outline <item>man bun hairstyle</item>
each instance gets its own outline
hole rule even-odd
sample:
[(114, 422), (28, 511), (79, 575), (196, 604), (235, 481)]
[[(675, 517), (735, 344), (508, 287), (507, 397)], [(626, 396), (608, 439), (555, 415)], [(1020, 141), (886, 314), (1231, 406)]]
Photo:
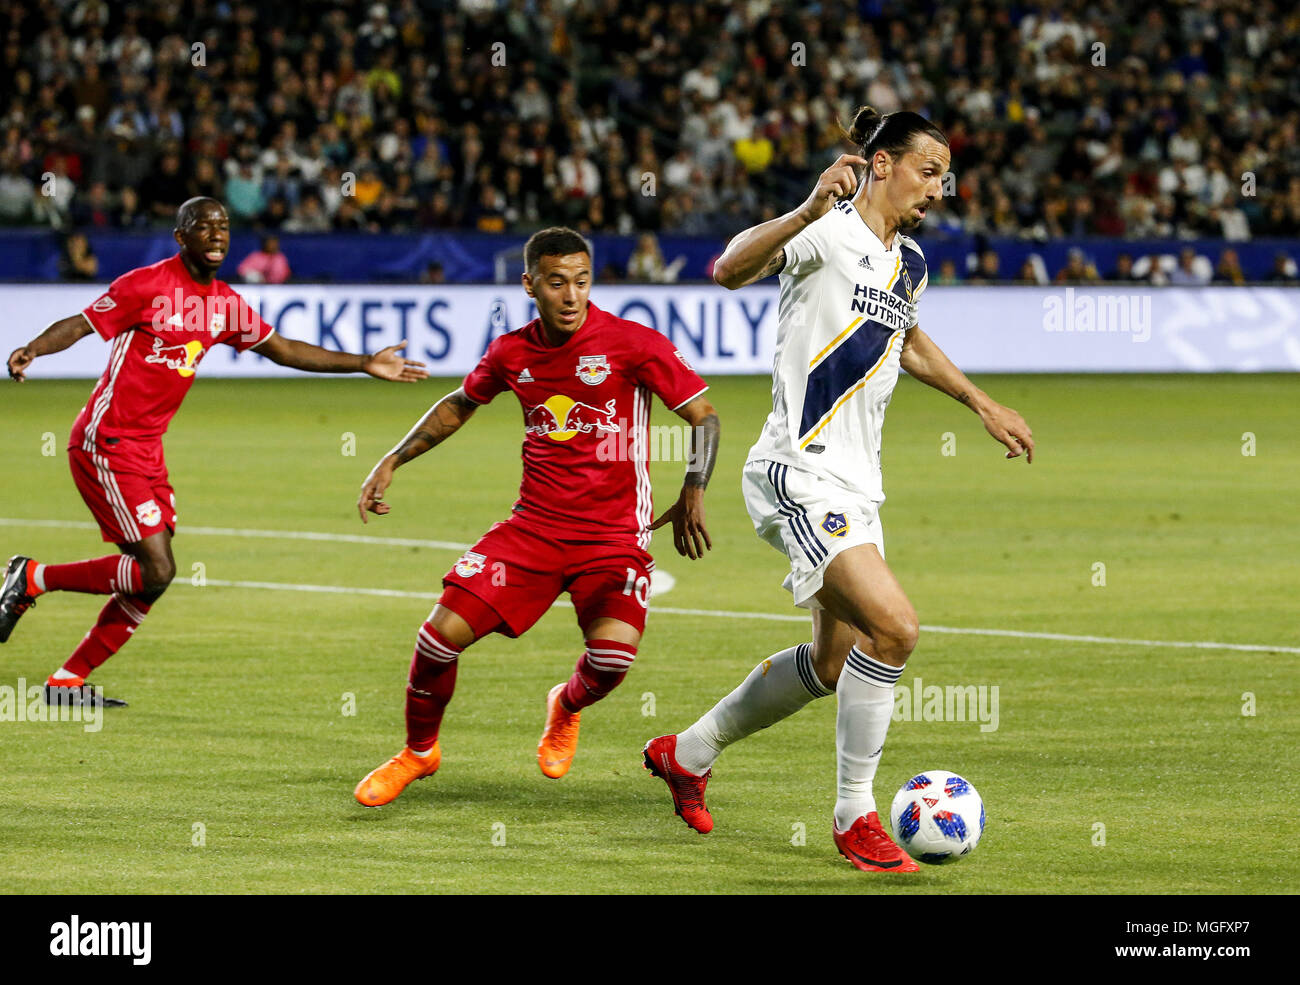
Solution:
[(861, 156), (870, 160), (876, 151), (883, 150), (895, 160), (910, 150), (917, 136), (926, 135), (948, 147), (948, 140), (939, 128), (920, 115), (909, 111), (900, 111), (881, 116), (872, 106), (862, 105), (855, 112), (851, 126), (846, 130), (840, 125), (841, 134), (849, 141), (859, 147)]
[(536, 276), (539, 262), (542, 256), (564, 256), (581, 253), (592, 256), (592, 249), (585, 239), (577, 232), (567, 227), (550, 227), (534, 233), (525, 244), (524, 253), (525, 269), (532, 276)]

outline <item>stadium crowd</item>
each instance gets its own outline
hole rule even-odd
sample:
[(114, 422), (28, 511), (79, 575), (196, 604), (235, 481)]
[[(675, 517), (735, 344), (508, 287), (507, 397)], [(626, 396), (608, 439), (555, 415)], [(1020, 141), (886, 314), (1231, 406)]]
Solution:
[(19, 0), (0, 4), (0, 224), (76, 229), (170, 227), (178, 203), (200, 193), (222, 199), (236, 224), (277, 231), (468, 229), (515, 232), (563, 221), (587, 232), (663, 232), (724, 237), (802, 201), (816, 174), (845, 147), (838, 128), (859, 103), (916, 110), (939, 122), (951, 141), (953, 182), (924, 235), (1244, 239), (1300, 235), (1300, 9), (1281, 0), (1084, 0), (950, 3), (880, 0), (621, 3), (617, 0), (397, 0), (393, 3), (295, 2)]

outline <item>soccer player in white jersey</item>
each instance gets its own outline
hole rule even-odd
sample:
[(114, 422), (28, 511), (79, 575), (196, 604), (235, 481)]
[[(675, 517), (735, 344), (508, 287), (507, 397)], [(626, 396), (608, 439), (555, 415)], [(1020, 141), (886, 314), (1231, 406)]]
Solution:
[(684, 732), (655, 738), (645, 746), (645, 765), (668, 783), (677, 812), (689, 826), (705, 834), (714, 824), (702, 797), (714, 762), (725, 747), (796, 712), (813, 699), (837, 693), (837, 791), (832, 830), (837, 849), (861, 871), (917, 871), (917, 866), (890, 838), (879, 821), (872, 786), (894, 705), (893, 688), (919, 636), (914, 608), (885, 562), (879, 509), (884, 500), (880, 466), (881, 427), (900, 368), (977, 412), (989, 433), (1007, 447), (1006, 458), (1034, 455), (1032, 433), (1019, 413), (994, 401), (970, 381), (919, 327), (915, 307), (928, 281), (921, 248), (902, 232), (918, 225), (941, 194), (941, 179), (951, 164), (948, 143), (941, 130), (913, 112), (880, 115), (862, 106), (846, 136), (861, 148), (860, 155), (844, 154), (821, 175), (813, 192), (799, 208), (737, 235), (715, 265), (715, 281), (732, 290), (780, 273), (779, 329), (773, 381), (773, 409), (748, 457), (742, 480), (746, 504), (759, 536), (788, 557), (791, 570), (784, 583), (797, 605), (811, 610), (813, 639), (765, 657), (743, 682)]

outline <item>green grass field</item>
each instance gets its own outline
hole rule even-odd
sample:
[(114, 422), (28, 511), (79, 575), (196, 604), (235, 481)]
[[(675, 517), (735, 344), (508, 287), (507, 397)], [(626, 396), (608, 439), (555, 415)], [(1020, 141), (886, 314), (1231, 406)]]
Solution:
[[(547, 688), (568, 675), (582, 645), (570, 610), (556, 608), (521, 641), (489, 637), (466, 655), (443, 729), (443, 769), (386, 808), (366, 811), (351, 799), (355, 781), (402, 746), (402, 693), (415, 630), (432, 605), (424, 599), (190, 585), (196, 563), (209, 579), (434, 592), (458, 550), (195, 533), (197, 527), (319, 532), (469, 543), (508, 511), (518, 485), (520, 413), (508, 395), (484, 410), (452, 441), (400, 472), (389, 496), (393, 514), (362, 528), (354, 497), (369, 467), (453, 381), (394, 387), (356, 378), (272, 382), (200, 380), (166, 440), (181, 522), (175, 546), (180, 578), (128, 646), (94, 680), (132, 703), (89, 734), (77, 723), (0, 722), (0, 864), (10, 893), (232, 893), (1285, 893), (1300, 885), (1300, 858), (1291, 846), (1300, 795), (1283, 770), (1300, 743), (1300, 654), (925, 632), (902, 681), (999, 687), (999, 728), (983, 733), (974, 722), (895, 722), (876, 785), (883, 813), (901, 781), (922, 768), (955, 769), (983, 793), (990, 822), (977, 853), (959, 864), (904, 877), (864, 876), (837, 856), (828, 833), (834, 793), (834, 700), (825, 700), (726, 752), (709, 789), (717, 830), (701, 838), (673, 816), (665, 788), (641, 769), (639, 750), (648, 737), (684, 728), (768, 654), (809, 637), (802, 623), (653, 611), (635, 669), (620, 690), (586, 715), (575, 769), (559, 782), (543, 778), (534, 761)], [(906, 378), (900, 382), (885, 430), (887, 556), (926, 626), (1296, 647), (1300, 408), (1292, 376), (1085, 377), (982, 377), (976, 382), (1027, 416), (1040, 446), (1035, 465), (1007, 461), (967, 410)], [(657, 560), (677, 581), (659, 607), (797, 615), (781, 585), (785, 561), (755, 537), (740, 499), (740, 467), (770, 403), (768, 378), (722, 378), (711, 393), (723, 421), (723, 452), (707, 502), (715, 551), (700, 563), (678, 558), (661, 536)], [(7, 455), (0, 518), (88, 523), (62, 448), (91, 383), (40, 380), (0, 392)], [(43, 598), (0, 651), (0, 686), (43, 680), (92, 624), (102, 599), (61, 593)], [(2, 550), (61, 562), (106, 553), (96, 530), (3, 525)], [(653, 470), (660, 505), (676, 496), (682, 465), (661, 462)], [(1256, 455), (1242, 455), (1244, 432), (1254, 433)], [(956, 455), (942, 455), (945, 431), (954, 433)], [(677, 422), (660, 406), (653, 423)]]

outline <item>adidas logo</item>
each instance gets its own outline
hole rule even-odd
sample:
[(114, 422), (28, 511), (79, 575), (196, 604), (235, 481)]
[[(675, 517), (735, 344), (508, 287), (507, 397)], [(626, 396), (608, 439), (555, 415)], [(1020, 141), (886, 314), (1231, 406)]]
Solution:
[(869, 270), (873, 270), (869, 256), (863, 256), (860, 260), (858, 266)]
[(528, 368), (527, 367), (518, 376), (517, 382), (522, 383), (530, 383), (535, 381)]

